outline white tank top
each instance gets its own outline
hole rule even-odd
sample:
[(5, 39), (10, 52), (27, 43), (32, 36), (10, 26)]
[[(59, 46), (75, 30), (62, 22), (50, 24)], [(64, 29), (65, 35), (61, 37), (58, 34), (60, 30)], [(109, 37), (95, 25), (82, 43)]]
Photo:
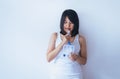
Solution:
[[(75, 46), (75, 51), (74, 52), (78, 54), (79, 54), (80, 49), (79, 36), (78, 34), (76, 35), (74, 40), (71, 44)], [(62, 40), (61, 41), (60, 33), (57, 33), (56, 45), (57, 47), (59, 43), (60, 44)]]
[[(75, 61), (73, 61), (68, 57), (70, 53), (63, 52), (65, 51), (63, 49), (65, 48), (62, 48), (58, 55), (54, 58), (52, 62), (53, 62), (53, 66), (52, 64), (53, 68), (52, 69), (56, 74), (58, 72), (59, 74), (61, 72), (63, 74), (72, 74), (73, 75), (82, 73), (81, 72), (81, 67), (79, 63)], [(74, 45), (74, 51), (73, 52), (77, 54), (79, 54), (80, 50), (79, 35), (76, 35), (74, 40), (71, 44), (73, 47)], [(60, 33), (57, 33), (56, 46), (61, 43), (62, 39), (61, 41)], [(66, 45), (67, 45), (66, 43), (63, 47)]]

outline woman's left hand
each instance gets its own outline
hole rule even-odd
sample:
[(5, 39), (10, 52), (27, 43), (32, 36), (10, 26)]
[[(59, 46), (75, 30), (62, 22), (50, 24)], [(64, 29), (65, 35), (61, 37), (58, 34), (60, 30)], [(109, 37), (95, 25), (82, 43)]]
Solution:
[(76, 61), (79, 56), (80, 55), (74, 54), (76, 53), (71, 53), (69, 57), (72, 61)]

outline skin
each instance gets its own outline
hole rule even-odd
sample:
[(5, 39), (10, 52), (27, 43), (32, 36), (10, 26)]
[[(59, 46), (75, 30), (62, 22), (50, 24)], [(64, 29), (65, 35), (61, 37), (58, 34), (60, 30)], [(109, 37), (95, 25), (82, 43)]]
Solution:
[[(57, 56), (64, 45), (65, 44), (69, 41), (72, 42), (74, 41), (75, 37), (72, 37), (69, 35), (68, 34), (64, 35), (61, 34), (61, 37), (62, 41), (56, 48), (55, 45), (56, 40), (57, 36), (57, 33), (53, 33), (51, 36), (48, 47), (47, 54), (47, 61), (50, 62), (51, 61)], [(79, 35), (79, 41), (81, 49), (80, 47), (81, 50), (81, 54), (79, 51), (79, 55), (76, 54), (71, 52), (71, 55), (69, 57), (72, 61), (76, 61), (80, 64), (81, 64), (85, 65), (86, 63), (87, 57), (86, 42), (85, 38), (81, 35)], [(64, 24), (64, 30), (65, 32), (72, 31), (74, 27), (74, 24), (70, 21), (68, 17), (66, 17)]]

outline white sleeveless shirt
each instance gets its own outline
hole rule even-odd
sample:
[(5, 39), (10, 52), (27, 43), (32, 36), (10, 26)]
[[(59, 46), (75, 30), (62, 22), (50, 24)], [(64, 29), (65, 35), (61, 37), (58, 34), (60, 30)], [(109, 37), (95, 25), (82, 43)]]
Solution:
[[(61, 74), (74, 75), (78, 75), (76, 74), (80, 75), (81, 73), (81, 66), (77, 61), (73, 61), (68, 57), (71, 52), (67, 54), (67, 53), (63, 51), (63, 48), (62, 48), (58, 55), (52, 60), (52, 71), (54, 72), (50, 72), (56, 75), (57, 74)], [(80, 50), (79, 35), (76, 35), (74, 41), (73, 40), (72, 44), (74, 47), (74, 53), (79, 54)], [(60, 33), (57, 33), (56, 46), (58, 46), (61, 42), (62, 41), (60, 35)], [(66, 44), (63, 46), (64, 47)]]

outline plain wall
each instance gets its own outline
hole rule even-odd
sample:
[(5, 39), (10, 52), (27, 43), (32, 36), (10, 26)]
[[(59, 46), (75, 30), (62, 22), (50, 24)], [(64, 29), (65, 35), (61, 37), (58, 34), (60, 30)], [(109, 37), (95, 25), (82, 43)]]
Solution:
[(120, 1), (118, 0), (0, 0), (0, 79), (49, 79), (49, 64), (46, 60), (46, 52), (48, 45), (49, 39), (52, 32), (60, 31), (59, 30), (59, 25), (60, 19), (62, 12), (66, 9), (73, 9), (78, 13), (80, 21), (80, 34), (84, 35), (86, 39), (87, 43), (87, 54), (88, 58), (86, 66), (82, 66), (83, 70), (84, 79), (119, 79), (120, 69), (120, 35), (120, 9)]

